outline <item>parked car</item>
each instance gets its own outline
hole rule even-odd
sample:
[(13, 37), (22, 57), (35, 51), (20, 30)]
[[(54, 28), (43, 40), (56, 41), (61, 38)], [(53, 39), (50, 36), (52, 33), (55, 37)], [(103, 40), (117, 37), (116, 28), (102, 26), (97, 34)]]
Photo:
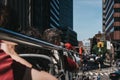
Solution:
[(109, 78), (112, 80), (120, 80), (120, 69), (118, 69), (118, 70), (114, 72), (109, 74)]

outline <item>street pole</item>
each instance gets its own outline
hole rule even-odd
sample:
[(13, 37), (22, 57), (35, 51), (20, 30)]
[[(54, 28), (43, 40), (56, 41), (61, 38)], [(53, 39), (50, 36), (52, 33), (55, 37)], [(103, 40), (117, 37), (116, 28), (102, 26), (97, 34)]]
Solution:
[(99, 65), (99, 74), (101, 70), (101, 66), (100, 61), (98, 67)]
[(99, 68), (98, 73), (97, 80), (101, 80), (100, 76), (101, 66), (100, 62), (97, 63), (99, 63), (98, 66)]

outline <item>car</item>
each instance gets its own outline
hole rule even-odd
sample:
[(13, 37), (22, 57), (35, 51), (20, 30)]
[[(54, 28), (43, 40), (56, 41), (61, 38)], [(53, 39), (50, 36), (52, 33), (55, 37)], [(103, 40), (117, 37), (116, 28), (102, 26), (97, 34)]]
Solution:
[(120, 69), (118, 69), (118, 70), (114, 72), (109, 74), (109, 78), (112, 80), (120, 80)]

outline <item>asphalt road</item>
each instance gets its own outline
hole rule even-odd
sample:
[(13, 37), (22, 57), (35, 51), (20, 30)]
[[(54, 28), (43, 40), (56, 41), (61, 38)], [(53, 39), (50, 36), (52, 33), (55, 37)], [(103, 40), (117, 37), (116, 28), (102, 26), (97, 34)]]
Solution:
[[(107, 67), (109, 68), (104, 68), (100, 70), (99, 69), (87, 71), (85, 71), (85, 75), (88, 77), (89, 77), (90, 80), (97, 80), (98, 75), (100, 78), (100, 80), (110, 80), (109, 77), (109, 75), (110, 73), (115, 71), (116, 70), (118, 69), (115, 67)], [(82, 76), (83, 74), (81, 70), (79, 73), (79, 78), (76, 80), (82, 80)]]

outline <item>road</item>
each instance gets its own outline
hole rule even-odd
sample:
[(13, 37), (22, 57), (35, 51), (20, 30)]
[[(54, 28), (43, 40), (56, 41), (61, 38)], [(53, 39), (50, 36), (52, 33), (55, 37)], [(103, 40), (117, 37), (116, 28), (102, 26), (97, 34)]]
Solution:
[[(118, 69), (115, 67), (107, 67), (109, 68), (104, 68), (100, 70), (99, 69), (87, 71), (85, 73), (86, 76), (89, 77), (90, 80), (97, 80), (96, 77), (97, 79), (98, 75), (100, 76), (100, 80), (110, 80), (109, 77), (109, 75), (110, 73), (115, 71), (116, 70)], [(83, 80), (81, 79), (82, 77), (82, 72), (80, 70), (79, 75), (79, 79), (77, 80)]]

